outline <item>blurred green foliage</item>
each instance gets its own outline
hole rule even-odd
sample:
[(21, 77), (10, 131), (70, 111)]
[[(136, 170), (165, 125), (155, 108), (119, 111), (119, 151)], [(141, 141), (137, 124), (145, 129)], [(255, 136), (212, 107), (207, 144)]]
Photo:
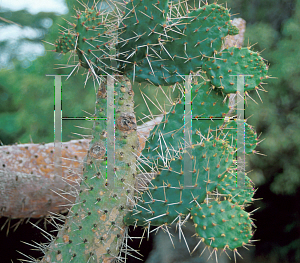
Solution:
[(299, 45), (300, 35), (300, 1), (297, 0), (290, 18), (283, 21), (280, 27), (280, 31), (276, 31), (276, 29), (272, 23), (258, 22), (248, 26), (246, 32), (246, 39), (251, 43), (257, 43), (256, 50), (264, 50), (262, 53), (263, 57), (267, 59), (270, 64), (269, 74), (277, 79), (268, 79), (268, 83), (265, 87), (268, 93), (260, 92), (263, 102), (257, 107), (251, 102), (247, 112), (255, 112), (255, 108), (259, 109), (259, 114), (255, 114), (250, 119), (254, 124), (259, 132), (263, 132), (263, 138), (267, 138), (260, 144), (260, 151), (268, 156), (266, 157), (255, 156), (251, 158), (251, 163), (261, 167), (260, 169), (265, 169), (266, 165), (272, 164), (274, 170), (280, 171), (282, 168), (282, 172), (278, 174), (275, 173), (265, 174), (266, 180), (272, 180), (271, 189), (275, 194), (286, 194), (290, 195), (295, 194), (300, 185), (299, 164), (299, 157), (300, 140), (298, 135), (300, 126), (300, 106), (298, 102), (300, 98), (300, 70), (299, 59), (300, 49)]
[(261, 103), (258, 95), (253, 91), (250, 95), (259, 105), (248, 99), (248, 107), (246, 107), (246, 115), (249, 119), (249, 123), (255, 127), (262, 141), (256, 150), (267, 156), (253, 155), (248, 157), (248, 170), (254, 170), (249, 175), (259, 188), (256, 198), (265, 198), (254, 203), (253, 209), (261, 207), (254, 215), (257, 220), (257, 236), (261, 241), (256, 244), (259, 253), (269, 256), (264, 259), (277, 260), (273, 262), (300, 262), (300, 240), (299, 236), (300, 214), (300, 206), (298, 200), (300, 193), (300, 164), (299, 159), (300, 139), (299, 135), (300, 123), (300, 65), (299, 61), (300, 55), (300, 0), (270, 0), (262, 1), (254, 0), (248, 1), (237, 0), (228, 2), (228, 6), (232, 7), (232, 13), (239, 13), (238, 17), (244, 18), (247, 23), (244, 45), (254, 45), (254, 51), (261, 51), (262, 55), (270, 66), (268, 74), (275, 78), (270, 78), (264, 88), (268, 92), (258, 91), (263, 103)]

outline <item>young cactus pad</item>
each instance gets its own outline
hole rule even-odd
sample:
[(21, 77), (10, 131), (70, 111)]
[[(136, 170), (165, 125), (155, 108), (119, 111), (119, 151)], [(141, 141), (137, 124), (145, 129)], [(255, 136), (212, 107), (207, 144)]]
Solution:
[(236, 93), (236, 75), (250, 75), (245, 77), (244, 91), (250, 91), (248, 90), (258, 89), (258, 86), (261, 82), (267, 75), (267, 67), (263, 60), (258, 53), (250, 50), (250, 48), (241, 48), (231, 47), (226, 49), (219, 53), (214, 57), (207, 60), (204, 64), (202, 68), (207, 74), (209, 79), (211, 79), (213, 85), (214, 85), (218, 88), (222, 88), (224, 93)]
[(105, 16), (106, 12), (101, 12), (94, 9), (87, 8), (87, 9), (77, 14), (77, 23), (72, 24), (72, 29), (70, 29), (59, 38), (55, 43), (56, 47), (55, 51), (65, 53), (76, 50), (79, 60), (80, 65), (85, 68), (92, 70), (96, 75), (102, 75), (111, 74), (115, 69), (111, 64), (111, 60), (114, 56), (111, 52), (113, 45), (115, 30), (113, 23), (109, 22)]
[(208, 246), (216, 248), (228, 248), (232, 250), (247, 244), (252, 235), (251, 228), (251, 220), (248, 213), (243, 210), (240, 206), (234, 204), (229, 201), (212, 201), (212, 202), (194, 206), (191, 211), (192, 218), (195, 224), (196, 232)]

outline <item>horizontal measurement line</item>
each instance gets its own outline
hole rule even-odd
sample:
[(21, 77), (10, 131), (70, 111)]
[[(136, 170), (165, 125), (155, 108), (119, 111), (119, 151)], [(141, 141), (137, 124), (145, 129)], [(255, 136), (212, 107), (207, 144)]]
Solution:
[(85, 120), (89, 119), (94, 120), (99, 120), (101, 119), (106, 120), (106, 118), (102, 118), (90, 117), (62, 117), (62, 120)]
[[(74, 119), (79, 120), (84, 120), (89, 119), (98, 120), (102, 119), (105, 120), (108, 118), (104, 118), (88, 117), (62, 117), (63, 120), (70, 120)], [(225, 120), (225, 118), (223, 117), (216, 117), (208, 118), (200, 117), (198, 118), (192, 118), (192, 120), (201, 120), (199, 119), (204, 120)], [(234, 119), (238, 118), (236, 117), (230, 117), (231, 120)]]
[[(210, 118), (204, 117), (201, 117), (197, 118), (192, 118), (192, 120), (200, 120), (198, 119), (207, 120), (225, 120), (225, 118), (223, 117), (214, 117)], [(233, 118), (229, 118), (231, 119), (235, 119), (237, 117), (231, 117)]]

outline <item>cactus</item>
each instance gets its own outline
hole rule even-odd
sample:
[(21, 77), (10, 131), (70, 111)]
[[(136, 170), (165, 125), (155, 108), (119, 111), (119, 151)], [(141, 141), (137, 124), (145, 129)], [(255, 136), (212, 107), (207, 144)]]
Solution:
[[(237, 248), (251, 242), (253, 223), (249, 214), (243, 210), (253, 199), (254, 189), (250, 179), (245, 177), (247, 189), (235, 188), (236, 176), (235, 172), (237, 147), (235, 143), (237, 126), (242, 124), (233, 119), (228, 122), (223, 120), (230, 109), (228, 101), (229, 93), (236, 93), (236, 84), (229, 75), (247, 74), (252, 76), (245, 78), (245, 91), (257, 90), (263, 79), (267, 77), (267, 67), (260, 55), (249, 48), (226, 48), (221, 51), (224, 37), (238, 33), (238, 29), (232, 25), (228, 9), (215, 3), (210, 4), (199, 2), (199, 6), (190, 7), (185, 3), (163, 0), (159, 1), (133, 0), (123, 4), (110, 0), (99, 5), (108, 8), (86, 7), (84, 11), (77, 11), (77, 22), (57, 40), (55, 52), (76, 52), (79, 59), (78, 65), (86, 68), (99, 87), (97, 91), (95, 117), (100, 118), (106, 117), (107, 121), (96, 120), (92, 132), (93, 136), (85, 162), (84, 171), (79, 194), (56, 238), (52, 237), (50, 245), (40, 247), (46, 254), (40, 262), (112, 262), (116, 260), (123, 261), (120, 252), (126, 249), (127, 225), (142, 226), (149, 230), (150, 226), (166, 227), (176, 221), (180, 227), (190, 218), (194, 222), (195, 232), (206, 245), (215, 249), (230, 249), (237, 253)], [(152, 130), (140, 157), (135, 156), (138, 145), (136, 130), (136, 120), (133, 108), (133, 91), (131, 87), (132, 82), (147, 83), (156, 86), (172, 85), (182, 91), (182, 96), (173, 101), (171, 111), (165, 113), (162, 121)], [(114, 86), (116, 115), (115, 148), (115, 186), (111, 188), (106, 176), (106, 160), (108, 156), (106, 145), (108, 123), (112, 121), (107, 116), (107, 100), (111, 93)], [(185, 95), (182, 90), (185, 76), (190, 74), (196, 75), (191, 81), (193, 129), (190, 140), (184, 135), (185, 119)], [(134, 179), (138, 170), (155, 175), (142, 192), (134, 193)], [(192, 169), (192, 185), (184, 186), (184, 153), (190, 148)], [(246, 153), (253, 153), (258, 142), (256, 134), (251, 126), (246, 124)]]

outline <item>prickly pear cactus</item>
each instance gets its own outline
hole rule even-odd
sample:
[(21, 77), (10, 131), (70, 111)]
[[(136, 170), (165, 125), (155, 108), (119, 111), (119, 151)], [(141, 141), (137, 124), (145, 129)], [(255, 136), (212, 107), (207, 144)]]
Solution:
[[(251, 226), (252, 222), (248, 214), (244, 210), (237, 216), (246, 217), (242, 227), (233, 227), (237, 222), (237, 218), (231, 223), (226, 223), (230, 216), (236, 217), (236, 213), (244, 209), (245, 205), (253, 200), (254, 189), (250, 179), (246, 177), (245, 189), (236, 187), (236, 164), (234, 160), (236, 156), (236, 142), (237, 124), (235, 119), (224, 125), (224, 120), (210, 120), (211, 115), (206, 119), (195, 120), (193, 123), (191, 153), (192, 184), (186, 188), (184, 184), (184, 150), (182, 146), (185, 139), (183, 131), (183, 121), (184, 111), (182, 107), (180, 116), (180, 104), (176, 104), (177, 111), (171, 110), (162, 121), (151, 132), (142, 154), (143, 158), (140, 162), (141, 170), (153, 173), (157, 175), (137, 198), (137, 205), (125, 216), (125, 224), (149, 227), (151, 225), (163, 227), (176, 221), (183, 221), (187, 218), (191, 217), (195, 224), (196, 232), (205, 244), (213, 248), (234, 249), (248, 243), (252, 237)], [(207, 112), (202, 110), (212, 108), (210, 112), (216, 116), (220, 116), (229, 109), (223, 102), (223, 96), (215, 89), (208, 89), (212, 86), (210, 81), (205, 81), (192, 86), (192, 93), (197, 93), (193, 98), (193, 111), (200, 112)], [(247, 125), (246, 136), (247, 153), (251, 153), (257, 144), (257, 137), (251, 128)], [(216, 219), (197, 212), (209, 206), (216, 207), (210, 212), (219, 215), (218, 209), (226, 209), (225, 217)], [(204, 101), (203, 105), (197, 98), (198, 95)], [(179, 114), (180, 118), (173, 118), (175, 113)], [(245, 228), (245, 236), (239, 232)], [(204, 222), (200, 229), (199, 224), (205, 218)], [(228, 203), (233, 207), (228, 211)], [(220, 220), (224, 223), (219, 225)], [(164, 123), (164, 119), (169, 121)], [(172, 153), (167, 154), (168, 150)]]
[[(232, 117), (229, 121), (223, 121), (230, 108), (228, 103), (229, 93), (236, 93), (237, 85), (231, 75), (246, 74), (244, 91), (257, 90), (263, 79), (267, 77), (267, 67), (260, 55), (249, 48), (232, 47), (221, 50), (225, 36), (238, 34), (238, 29), (231, 24), (229, 9), (215, 3), (210, 4), (201, 2), (195, 6), (190, 6), (186, 3), (163, 0), (158, 1), (134, 0), (123, 3), (108, 0), (91, 7), (86, 6), (85, 11), (77, 11), (77, 20), (55, 43), (55, 51), (65, 53), (70, 51), (77, 54), (79, 60), (78, 65), (86, 68), (99, 87), (96, 94), (96, 106), (95, 117), (108, 119), (104, 121), (96, 120), (92, 132), (93, 137), (85, 162), (84, 173), (79, 194), (66, 219), (64, 225), (48, 247), (43, 247), (45, 255), (41, 262), (122, 262), (121, 252), (126, 250), (127, 225), (139, 225), (147, 229), (151, 226), (165, 227), (175, 222), (181, 226), (187, 219), (194, 220), (195, 232), (207, 246), (217, 249), (232, 250), (251, 242), (252, 232), (252, 221), (249, 214), (243, 209), (253, 200), (254, 189), (250, 179), (245, 176), (246, 188), (236, 188), (236, 183), (237, 129), (240, 125), (245, 125), (245, 154), (253, 153), (258, 142), (256, 133), (250, 125), (240, 123)], [(165, 112), (163, 120), (152, 130), (141, 155), (136, 162), (137, 139), (135, 114), (133, 108), (133, 91), (130, 85), (134, 82), (151, 84), (155, 86), (171, 85), (182, 92), (182, 96), (173, 102), (170, 112)], [(107, 116), (107, 95), (113, 88), (115, 96), (116, 123), (115, 134), (115, 185), (111, 189), (106, 177), (107, 141), (107, 124), (112, 121)], [(150, 183), (145, 185), (144, 190), (134, 195), (134, 179), (138, 170), (142, 173), (151, 173), (155, 174)], [(184, 81), (189, 74), (196, 75), (191, 78), (192, 112), (185, 112), (187, 103), (183, 89)], [(191, 134), (190, 138), (184, 133), (187, 113), (193, 118)], [(185, 172), (188, 168), (191, 176), (191, 185), (185, 185)], [(188, 150), (191, 161), (189, 167), (185, 167), (185, 160)]]

